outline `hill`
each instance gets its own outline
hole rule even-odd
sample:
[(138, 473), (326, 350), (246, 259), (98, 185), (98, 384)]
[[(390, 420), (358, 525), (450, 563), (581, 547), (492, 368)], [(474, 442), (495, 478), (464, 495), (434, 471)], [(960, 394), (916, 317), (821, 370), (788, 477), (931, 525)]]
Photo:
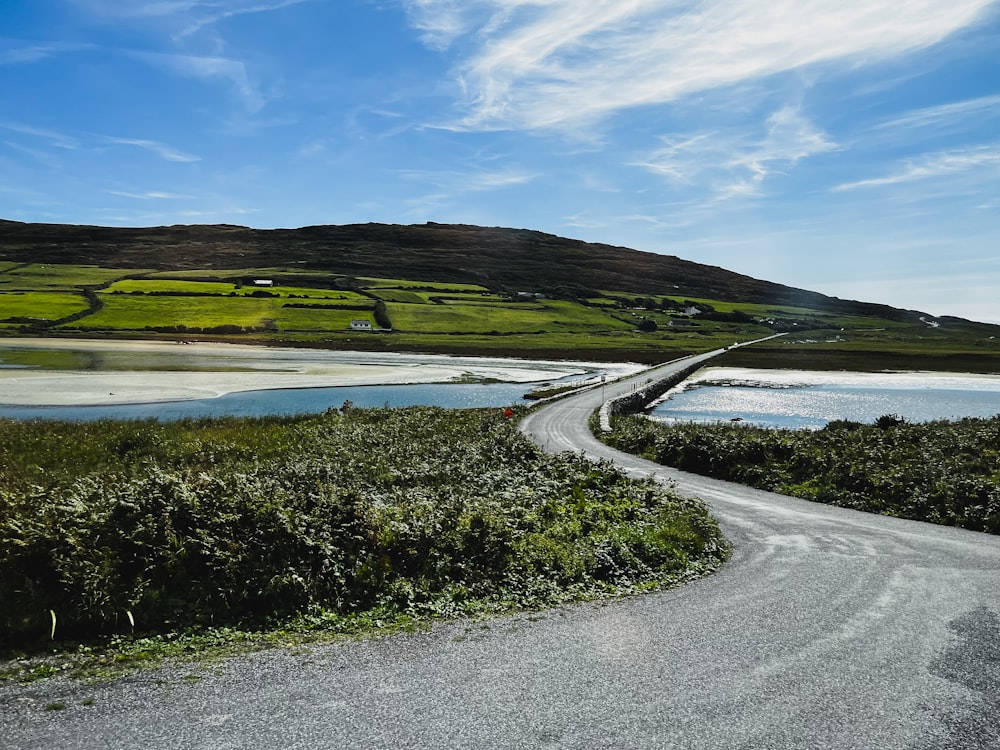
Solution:
[(429, 223), (422, 225), (351, 224), (265, 230), (229, 225), (183, 225), (147, 228), (122, 228), (0, 221), (0, 260), (22, 263), (84, 264), (118, 268), (176, 270), (292, 267), (358, 276), (389, 276), (420, 281), (480, 284), (495, 289), (522, 290), (563, 296), (575, 290), (586, 296), (592, 289), (795, 306), (843, 314), (872, 316), (894, 320), (917, 320), (921, 314), (877, 304), (849, 301), (762, 280), (672, 256), (597, 243), (588, 243), (530, 230)]

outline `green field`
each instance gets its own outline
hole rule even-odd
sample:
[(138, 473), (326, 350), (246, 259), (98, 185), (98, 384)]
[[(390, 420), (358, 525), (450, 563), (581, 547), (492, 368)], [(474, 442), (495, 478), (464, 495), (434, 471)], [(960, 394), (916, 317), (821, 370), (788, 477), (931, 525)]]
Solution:
[(371, 293), (375, 296), (387, 302), (394, 302), (418, 304), (422, 304), (426, 302), (425, 298), (416, 292), (400, 289), (376, 289)]
[(191, 294), (189, 293), (202, 294), (227, 295), (235, 290), (234, 283), (172, 280), (126, 279), (115, 282), (105, 289), (104, 293), (140, 294), (156, 293)]
[(273, 318), (280, 309), (280, 300), (272, 299), (213, 297), (189, 297), (110, 295), (101, 295), (105, 306), (99, 312), (70, 324), (71, 328), (101, 328), (126, 330), (142, 330), (149, 327), (181, 325), (202, 328), (224, 325), (234, 325), (251, 328), (263, 326), (265, 320)]
[(210, 295), (225, 296), (253, 296), (254, 292), (261, 292), (282, 297), (295, 297), (307, 299), (340, 300), (350, 301), (367, 300), (365, 296), (354, 291), (295, 286), (274, 286), (268, 287), (248, 285), (242, 285), (232, 282), (170, 279), (144, 279), (126, 279), (115, 282), (102, 291), (103, 293), (118, 294)]
[(82, 294), (69, 292), (39, 292), (0, 292), (0, 321), (10, 318), (37, 318), (54, 321), (88, 309), (89, 304)]
[[(611, 359), (655, 362), (764, 337), (778, 330), (789, 333), (785, 338), (725, 355), (732, 364), (749, 366), (828, 367), (835, 369), (947, 369), (984, 372), (1000, 371), (1000, 326), (946, 319), (936, 328), (896, 310), (893, 319), (837, 313), (794, 306), (608, 291), (587, 299), (540, 297), (521, 301), (514, 292), (471, 284), (427, 282), (270, 267), (218, 271), (210, 269), (155, 272), (78, 265), (18, 264), (0, 263), (0, 322), (5, 335), (26, 331), (38, 334), (40, 319), (53, 321), (88, 311), (88, 295), (100, 302), (93, 312), (50, 330), (52, 334), (78, 332), (121, 337), (210, 335), (235, 341), (276, 342), (381, 350)], [(370, 320), (375, 328), (392, 327), (391, 335), (363, 335), (349, 329), (352, 319)], [(686, 317), (677, 307), (692, 304), (702, 307), (701, 314)], [(253, 279), (272, 279), (272, 287), (254, 287)], [(375, 315), (381, 305), (388, 317)]]
[(391, 288), (424, 290), (431, 289), (446, 292), (478, 292), (489, 291), (487, 288), (479, 285), (455, 283), (414, 281), (410, 280), (366, 277), (361, 277), (357, 279), (361, 288), (370, 289)]
[(608, 331), (623, 331), (632, 328), (629, 324), (577, 303), (557, 300), (544, 300), (530, 303), (500, 303), (485, 305), (480, 301), (470, 304), (462, 304), (456, 301), (447, 305), (391, 303), (387, 305), (395, 330), (406, 332), (441, 333), (526, 333)]
[(142, 271), (73, 265), (34, 264), (30, 265), (19, 265), (0, 271), (0, 291), (13, 290), (65, 290), (82, 287), (98, 287), (128, 275), (133, 275)]
[(358, 310), (339, 310), (332, 305), (324, 309), (280, 308), (274, 311), (274, 322), (279, 331), (293, 332), (312, 331), (316, 332), (343, 331), (348, 330), (352, 320), (368, 320), (377, 328), (372, 313)]
[(100, 294), (104, 307), (96, 313), (66, 325), (65, 328), (117, 330), (121, 332), (183, 326), (189, 329), (209, 329), (221, 326), (238, 326), (247, 330), (298, 331), (348, 331), (352, 319), (372, 319), (371, 313), (362, 310), (340, 309), (332, 299), (321, 308), (305, 308), (285, 307), (288, 298), (229, 296), (184, 297), (119, 294)]

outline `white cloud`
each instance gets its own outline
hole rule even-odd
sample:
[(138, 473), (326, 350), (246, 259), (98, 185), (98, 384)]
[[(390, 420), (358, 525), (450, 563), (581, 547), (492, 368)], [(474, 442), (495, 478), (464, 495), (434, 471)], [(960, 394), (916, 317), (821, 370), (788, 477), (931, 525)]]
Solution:
[(667, 102), (691, 94), (824, 62), (861, 64), (933, 45), (958, 30), (972, 24), (993, 0), (911, 0), (904, 6), (890, 0), (626, 0), (415, 0), (404, 0), (415, 25), (435, 47), (468, 40), (470, 51), (456, 72), (468, 97), (462, 126), (469, 129), (548, 128), (572, 129), (580, 123), (597, 121), (625, 108)]
[(823, 133), (812, 125), (796, 108), (786, 107), (772, 114), (766, 121), (764, 134), (757, 139), (717, 132), (704, 132), (696, 134), (663, 138), (665, 145), (637, 164), (655, 173), (686, 184), (704, 185), (714, 192), (713, 202), (759, 193), (766, 178), (780, 173), (805, 158), (837, 148)]
[(93, 45), (72, 43), (53, 42), (51, 43), (42, 43), (0, 51), (0, 65), (33, 63), (61, 54), (72, 52), (76, 52), (94, 49)]
[(455, 206), (456, 200), (473, 193), (491, 192), (528, 183), (537, 178), (535, 174), (515, 168), (507, 168), (495, 170), (483, 169), (465, 171), (444, 171), (410, 170), (397, 172), (401, 177), (434, 190), (406, 200), (408, 216), (425, 218), (447, 205)]
[(204, 15), (193, 18), (181, 33), (181, 36), (191, 35), (206, 27), (235, 16), (274, 11), (315, 0), (274, 0), (270, 2), (249, 2), (238, 0), (233, 0), (227, 3), (196, 3), (193, 8), (200, 10), (204, 7), (208, 12)]
[(76, 150), (80, 145), (76, 139), (58, 132), (42, 128), (39, 128), (14, 122), (4, 122), (0, 124), (0, 128), (21, 134), (49, 141), (51, 145), (62, 149), (71, 150)]
[(179, 151), (168, 145), (155, 141), (140, 139), (135, 139), (111, 137), (106, 137), (106, 141), (115, 144), (133, 146), (147, 150), (159, 156), (165, 160), (173, 162), (196, 162), (201, 160), (201, 157), (189, 154)]
[(889, 175), (842, 184), (832, 188), (840, 192), (864, 188), (880, 187), (961, 174), (987, 168), (996, 171), (1000, 170), (1000, 143), (972, 148), (940, 152), (904, 162), (899, 170)]
[(452, 41), (471, 30), (472, 24), (469, 11), (473, 4), (458, 0), (411, 0), (406, 5), (414, 26), (422, 33), (422, 42), (435, 49), (445, 49)]
[(206, 4), (201, 0), (131, 0), (125, 3), (118, 0), (70, 0), (73, 4), (94, 15), (117, 18), (138, 18), (149, 17), (156, 18), (188, 11)]
[(924, 129), (964, 123), (968, 121), (981, 122), (984, 117), (1000, 117), (1000, 95), (991, 95), (911, 111), (901, 116), (879, 124), (875, 129), (884, 130), (913, 129)]
[(263, 107), (264, 99), (251, 83), (245, 66), (242, 62), (224, 57), (137, 52), (132, 55), (155, 65), (160, 66), (185, 76), (204, 79), (221, 79), (228, 82), (241, 96), (250, 110), (255, 111)]
[(499, 170), (485, 170), (466, 172), (426, 171), (413, 170), (400, 172), (401, 176), (408, 179), (434, 185), (445, 189), (448, 194), (456, 194), (494, 190), (512, 186), (525, 184), (534, 180), (537, 175), (523, 170), (511, 168)]
[(151, 19), (161, 19), (169, 17), (179, 17), (188, 22), (197, 23), (201, 26), (237, 15), (270, 11), (312, 0), (216, 0), (129, 0), (125, 3), (120, 0), (71, 0), (78, 6), (95, 15), (114, 18)]
[(174, 200), (191, 199), (196, 196), (177, 194), (165, 192), (153, 191), (142, 193), (134, 193), (122, 191), (109, 191), (111, 194), (123, 197), (140, 200)]

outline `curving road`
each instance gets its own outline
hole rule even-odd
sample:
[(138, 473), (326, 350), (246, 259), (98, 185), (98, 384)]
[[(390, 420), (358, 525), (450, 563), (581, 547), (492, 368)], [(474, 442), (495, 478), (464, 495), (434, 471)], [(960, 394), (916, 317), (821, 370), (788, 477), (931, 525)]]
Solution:
[[(603, 605), (569, 607), (540, 615), (444, 625), (424, 634), (397, 636), (294, 653), (270, 652), (232, 660), (195, 678), (167, 670), (98, 687), (51, 681), (31, 686), (0, 688), (0, 747), (27, 748), (739, 748), (758, 750), (850, 748), (865, 749), (1000, 748), (1000, 538), (826, 507), (670, 470), (603, 447), (586, 430), (586, 421), (603, 396), (598, 389), (541, 408), (522, 423), (524, 430), (548, 450), (574, 450), (614, 460), (634, 475), (652, 475), (708, 502), (734, 547), (733, 559), (718, 574), (677, 589)], [(646, 381), (650, 372), (605, 388), (607, 397)], [(58, 700), (66, 709), (44, 710)]]

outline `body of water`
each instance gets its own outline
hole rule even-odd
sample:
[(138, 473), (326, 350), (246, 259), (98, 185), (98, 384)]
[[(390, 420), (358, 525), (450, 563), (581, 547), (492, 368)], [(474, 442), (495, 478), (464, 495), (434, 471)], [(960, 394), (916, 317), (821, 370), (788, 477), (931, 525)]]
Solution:
[(0, 406), (0, 417), (19, 419), (50, 419), (86, 421), (108, 418), (117, 419), (139, 419), (154, 418), (164, 420), (207, 417), (287, 415), (322, 412), (332, 407), (339, 408), (348, 400), (358, 407), (368, 407), (425, 405), (458, 408), (504, 407), (524, 403), (523, 395), (532, 389), (532, 384), (490, 383), (486, 384), (434, 384), (353, 386), (264, 390), (233, 393), (216, 398), (166, 402), (96, 406)]
[(871, 424), (884, 414), (895, 414), (913, 422), (970, 417), (990, 417), (1000, 414), (1000, 376), (926, 373), (869, 373), (756, 370), (737, 368), (707, 368), (673, 390), (648, 413), (655, 420), (706, 423), (740, 421), (771, 428), (819, 429), (831, 421), (843, 419)]
[[(359, 407), (428, 405), (450, 408), (499, 408), (525, 403), (524, 394), (539, 386), (588, 382), (602, 374), (614, 377), (642, 370), (642, 366), (631, 363), (596, 363), (397, 353), (376, 353), (209, 344), (180, 345), (158, 342), (52, 340), (0, 340), (0, 417), (19, 419), (172, 419), (229, 416), (256, 416), (319, 413), (348, 401)], [(40, 381), (38, 389), (53, 388), (51, 405), (30, 405), (43, 400), (23, 399), (26, 379), (17, 375), (22, 372), (86, 374), (84, 380)], [(160, 386), (163, 402), (94, 404), (94, 391), (120, 396), (133, 390), (137, 401), (144, 401)], [(217, 397), (191, 398), (184, 391), (210, 390), (213, 381), (221, 391), (233, 391)], [(353, 385), (312, 387), (317, 379), (335, 382), (338, 378), (356, 381)], [(185, 388), (187, 372), (199, 376), (193, 387)], [(14, 390), (14, 381), (20, 381), (20, 400)], [(259, 390), (245, 390), (248, 383), (259, 384)], [(4, 403), (4, 387), (10, 387), (9, 401)], [(377, 384), (383, 378), (396, 384)]]

